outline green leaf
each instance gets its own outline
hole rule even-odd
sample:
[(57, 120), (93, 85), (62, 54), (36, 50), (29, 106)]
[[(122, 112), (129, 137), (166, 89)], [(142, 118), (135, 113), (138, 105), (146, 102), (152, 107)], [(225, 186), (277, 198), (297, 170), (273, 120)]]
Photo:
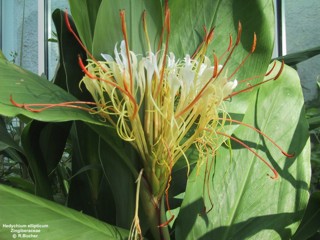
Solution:
[(124, 10), (126, 18), (126, 25), (129, 44), (130, 49), (139, 54), (143, 54), (148, 51), (145, 39), (145, 34), (143, 31), (142, 15), (145, 9), (147, 13), (147, 19), (148, 32), (152, 49), (154, 51), (156, 51), (155, 45), (157, 46), (159, 37), (162, 27), (162, 8), (159, 0), (138, 0), (134, 2), (125, 0), (111, 1), (113, 0), (104, 0), (101, 4), (97, 17), (93, 42), (93, 55), (99, 58), (101, 53), (113, 54), (114, 50), (115, 44), (120, 42), (124, 39), (122, 31), (120, 13), (119, 15), (120, 10)]
[(71, 122), (63, 123), (47, 123), (33, 120), (24, 128), (22, 136), (22, 144), (25, 151), (29, 167), (30, 167), (35, 184), (36, 194), (45, 198), (52, 199), (52, 193), (51, 189), (52, 177), (50, 175), (56, 168), (61, 159), (69, 133)]
[[(173, 51), (177, 57), (182, 58), (187, 54), (192, 55), (203, 39), (205, 34), (203, 28), (204, 25), (209, 32), (214, 27), (214, 36), (211, 44), (207, 52), (208, 57), (212, 58), (213, 51), (219, 57), (227, 50), (229, 43), (229, 35), (233, 36), (233, 44), (236, 40), (238, 32), (238, 23), (241, 22), (242, 26), (242, 35), (240, 44), (237, 46), (226, 68), (230, 75), (241, 63), (244, 58), (251, 50), (253, 43), (253, 36), (255, 31), (257, 38), (257, 44), (255, 52), (249, 58), (246, 63), (242, 66), (234, 77), (239, 80), (255, 76), (264, 76), (272, 54), (274, 41), (274, 12), (272, 0), (259, 0), (255, 1), (237, 0), (239, 1), (229, 0), (224, 1), (218, 0), (214, 1), (210, 0), (194, 1), (176, 0), (174, 1), (169, 1), (169, 6), (171, 13), (170, 51)], [(221, 59), (219, 64), (225, 64)]]
[[(71, 183), (68, 201), (68, 206), (83, 211), (88, 214), (121, 227), (129, 229), (134, 215), (135, 191), (135, 180), (129, 168), (123, 163), (123, 157), (118, 153), (126, 152), (125, 157), (133, 162), (130, 154), (130, 149), (125, 144), (118, 140), (117, 136), (111, 137), (112, 132), (107, 128), (100, 127), (97, 133), (92, 130), (95, 126), (88, 126), (81, 123), (77, 123), (72, 130), (73, 150), (72, 168), (74, 177), (72, 178)], [(113, 142), (106, 142), (101, 138), (105, 135)], [(79, 191), (78, 187), (81, 183), (82, 193), (79, 197)], [(99, 168), (92, 168), (92, 166), (99, 166)]]
[(23, 104), (55, 104), (73, 101), (78, 101), (75, 97), (65, 91), (47, 80), (42, 78), (7, 61), (0, 59), (0, 114), (11, 117), (19, 115), (23, 115), (41, 121), (46, 121), (59, 122), (73, 120), (80, 120), (97, 124), (102, 124), (96, 117), (83, 110), (73, 108), (59, 107), (55, 107), (42, 112), (32, 112), (16, 106), (10, 101), (10, 95), (16, 103)]
[[(214, 167), (210, 169), (209, 177), (204, 188), (204, 166), (198, 174), (195, 168), (188, 181), (186, 193), (176, 223), (176, 239), (289, 239), (296, 230), (303, 215), (308, 199), (308, 193), (310, 177), (310, 146), (308, 138), (308, 126), (304, 118), (303, 107), (303, 98), (297, 73), (289, 67), (285, 67), (283, 72), (277, 81), (264, 84), (257, 93), (256, 98), (251, 101), (243, 121), (258, 128), (272, 138), (289, 153), (295, 153), (294, 158), (285, 158), (278, 149), (265, 138), (252, 130), (240, 125), (234, 133), (234, 137), (242, 141), (255, 150), (262, 157), (272, 164), (279, 174), (279, 179), (275, 180), (266, 175), (273, 175), (271, 170), (259, 159), (247, 149), (236, 143), (232, 143), (232, 157), (230, 161), (229, 148), (220, 147), (214, 159)], [(212, 202), (213, 208), (208, 213), (204, 213), (204, 207), (209, 210)], [(236, 107), (239, 102), (231, 101)]]
[[(134, 175), (132, 173), (119, 156), (113, 149), (113, 147), (105, 143), (100, 137), (99, 142), (99, 159), (101, 163), (103, 170), (104, 175), (108, 182), (110, 186), (112, 193), (113, 198), (115, 202), (116, 226), (118, 226), (129, 229), (131, 225), (134, 216), (135, 204), (135, 195), (136, 187)], [(133, 161), (132, 154), (132, 150), (124, 143), (122, 150), (126, 152), (129, 159)], [(143, 221), (141, 217), (140, 219), (141, 223)]]
[(306, 49), (306, 50), (294, 53), (288, 54), (287, 55), (276, 58), (278, 60), (284, 60), (285, 63), (291, 66), (293, 66), (299, 63), (307, 60), (319, 54), (320, 54), (320, 46), (317, 47), (308, 49)]
[(320, 220), (319, 222), (320, 216), (320, 192), (314, 192), (310, 197), (307, 208), (301, 223), (297, 231), (294, 235), (292, 239), (293, 240), (306, 240), (313, 236), (315, 234), (320, 230)]
[[(59, 239), (122, 239), (128, 237), (128, 232), (125, 230), (111, 226), (79, 212), (40, 198), (13, 188), (4, 185), (0, 185), (0, 212), (1, 210), (0, 221), (2, 224), (0, 230), (0, 239), (10, 239), (14, 236), (11, 232), (12, 227), (5, 227), (10, 224), (15, 225), (26, 225), (26, 227), (17, 227), (12, 229), (18, 230), (20, 229), (29, 230), (40, 230), (40, 233), (32, 233), (38, 235), (38, 239), (50, 239), (52, 240)], [(34, 228), (28, 227), (29, 224), (38, 224), (44, 227)]]
[[(110, 223), (115, 223), (114, 216), (114, 200), (109, 186), (104, 178), (99, 157), (98, 144), (99, 136), (94, 132), (85, 124), (81, 122), (75, 122), (71, 130), (72, 154), (72, 178), (70, 182), (70, 186), (68, 198), (68, 207), (74, 208), (98, 219), (106, 221)], [(88, 169), (89, 167), (94, 165), (99, 166), (99, 168), (94, 168)], [(88, 171), (80, 172), (87, 167)], [(81, 194), (79, 194), (79, 186), (81, 186)]]
[(23, 153), (23, 151), (19, 145), (13, 140), (12, 136), (8, 133), (5, 122), (3, 119), (3, 118), (0, 117), (0, 151), (2, 151), (10, 147), (22, 153)]
[[(32, 122), (26, 125), (22, 133), (21, 140), (22, 144), (24, 148), (26, 157), (28, 161), (28, 166), (30, 167), (35, 187), (35, 194), (38, 196), (52, 200), (53, 200), (53, 193), (51, 187), (50, 179), (49, 178), (46, 163), (43, 159), (41, 150), (38, 145), (40, 137), (41, 130), (37, 125)], [(35, 122), (38, 123), (40, 122)]]
[(103, 0), (69, 0), (69, 4), (73, 18), (74, 18), (79, 34), (84, 44), (88, 49), (88, 50), (92, 51), (92, 44), (94, 31), (96, 23), (96, 19), (99, 8), (102, 1)]
[[(54, 23), (57, 31), (57, 36), (59, 43), (59, 62), (58, 66), (53, 82), (77, 98), (84, 101), (90, 101), (91, 98), (88, 97), (88, 92), (84, 89), (80, 89), (80, 82), (84, 75), (79, 65), (78, 60), (78, 56), (81, 56), (85, 61), (86, 54), (85, 52), (75, 38), (70, 32), (67, 28), (65, 23), (64, 12), (58, 9), (53, 12), (52, 17)], [(75, 26), (70, 16), (69, 21), (74, 30)]]

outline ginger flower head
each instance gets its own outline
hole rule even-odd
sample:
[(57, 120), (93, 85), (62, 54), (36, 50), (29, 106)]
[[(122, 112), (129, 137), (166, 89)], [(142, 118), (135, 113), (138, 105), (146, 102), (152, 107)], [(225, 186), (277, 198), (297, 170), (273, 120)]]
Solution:
[[(123, 41), (115, 45), (113, 55), (101, 54), (103, 60), (98, 62), (83, 45), (71, 27), (66, 14), (67, 27), (86, 51), (89, 58), (86, 67), (79, 56), (79, 64), (85, 74), (81, 82), (92, 95), (94, 102), (69, 102), (57, 104), (20, 104), (11, 99), (12, 104), (18, 107), (22, 107), (30, 111), (39, 112), (52, 107), (68, 107), (82, 109), (98, 115), (116, 128), (118, 134), (122, 139), (131, 143), (138, 153), (141, 166), (144, 170), (144, 177), (150, 186), (150, 190), (155, 199), (159, 200), (167, 191), (170, 185), (172, 168), (180, 158), (184, 158), (189, 168), (189, 163), (185, 152), (194, 144), (199, 152), (198, 167), (208, 155), (214, 153), (225, 139), (229, 138), (241, 144), (254, 154), (270, 168), (274, 174), (273, 178), (277, 178), (277, 172), (268, 162), (259, 156), (256, 152), (239, 140), (225, 133), (222, 125), (227, 122), (245, 125), (267, 138), (286, 156), (291, 157), (274, 142), (259, 130), (235, 120), (230, 119), (225, 111), (223, 101), (235, 95), (249, 90), (261, 84), (278, 78), (282, 71), (283, 65), (275, 76), (254, 85), (249, 84), (242, 90), (234, 91), (239, 82), (234, 78), (237, 72), (255, 50), (257, 40), (255, 33), (251, 50), (235, 70), (230, 73), (228, 69), (228, 63), (233, 53), (240, 41), (242, 28), (240, 22), (238, 28), (238, 34), (234, 44), (230, 35), (229, 45), (224, 54), (218, 58), (214, 53), (212, 58), (207, 56), (207, 49), (213, 38), (213, 29), (209, 31), (205, 30), (203, 41), (192, 55), (186, 53), (183, 59), (176, 59), (174, 53), (168, 51), (170, 31), (170, 12), (167, 8), (160, 44), (157, 51), (152, 51), (149, 41), (148, 32), (144, 24), (149, 51), (144, 54), (130, 51), (124, 17), (124, 11), (120, 12), (122, 23)], [(82, 107), (82, 103), (93, 106), (93, 108)], [(266, 75), (267, 77), (273, 70), (274, 66)], [(161, 44), (164, 38), (166, 43)]]
[(125, 39), (120, 44), (116, 44), (113, 57), (107, 54), (102, 54), (104, 61), (89, 60), (89, 64), (85, 68), (86, 74), (82, 80), (97, 104), (97, 113), (116, 127), (118, 135), (124, 140), (129, 141), (138, 152), (146, 175), (151, 185), (153, 196), (162, 196), (170, 178), (172, 167), (192, 144), (205, 144), (215, 145), (216, 131), (206, 131), (206, 129), (214, 129), (219, 128), (218, 114), (223, 112), (223, 100), (230, 95), (237, 85), (237, 80), (229, 80), (223, 72), (223, 66), (213, 62), (200, 51), (193, 59), (187, 53), (183, 59), (176, 59), (174, 53), (167, 54), (165, 49), (154, 53), (150, 51), (144, 55), (140, 55), (128, 50)]

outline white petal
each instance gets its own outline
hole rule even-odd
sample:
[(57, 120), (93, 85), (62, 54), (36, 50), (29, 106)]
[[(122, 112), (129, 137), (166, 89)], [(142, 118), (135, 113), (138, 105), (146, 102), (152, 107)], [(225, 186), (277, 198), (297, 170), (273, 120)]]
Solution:
[(225, 84), (223, 88), (223, 95), (226, 96), (230, 95), (235, 88), (237, 87), (238, 83), (238, 81), (236, 80), (232, 81), (230, 81)]
[(128, 57), (127, 55), (125, 41), (123, 40), (121, 41), (120, 50), (122, 59), (124, 67), (126, 68), (124, 69), (128, 69)]
[(168, 68), (173, 68), (175, 65), (175, 55), (171, 52), (169, 53), (168, 62)]
[(114, 53), (116, 62), (119, 66), (120, 68), (120, 65), (122, 69), (123, 68), (123, 64), (120, 58), (119, 51), (118, 53), (117, 42), (114, 49)]
[(110, 62), (114, 62), (114, 60), (112, 56), (108, 54), (104, 54), (102, 52), (101, 55), (105, 61)]

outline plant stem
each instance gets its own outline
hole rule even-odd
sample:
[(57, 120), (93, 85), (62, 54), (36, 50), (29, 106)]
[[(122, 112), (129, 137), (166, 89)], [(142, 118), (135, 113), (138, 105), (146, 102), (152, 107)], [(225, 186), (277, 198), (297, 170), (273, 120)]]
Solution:
[[(167, 219), (166, 217), (165, 200), (165, 196), (162, 196), (161, 203), (160, 202), (159, 217), (159, 224), (158, 226), (164, 223), (166, 223)], [(160, 234), (161, 240), (170, 240), (170, 236), (169, 232), (168, 225), (165, 224), (165, 226), (157, 227), (159, 228), (159, 232)]]
[(165, 200), (163, 195), (160, 200), (156, 199), (150, 191), (150, 188), (148, 184), (145, 180), (146, 179), (142, 179), (140, 191), (140, 201), (146, 216), (148, 224), (148, 228), (149, 228), (154, 240), (170, 240), (170, 236), (168, 228), (168, 226), (159, 227), (161, 224), (166, 223), (166, 219)]

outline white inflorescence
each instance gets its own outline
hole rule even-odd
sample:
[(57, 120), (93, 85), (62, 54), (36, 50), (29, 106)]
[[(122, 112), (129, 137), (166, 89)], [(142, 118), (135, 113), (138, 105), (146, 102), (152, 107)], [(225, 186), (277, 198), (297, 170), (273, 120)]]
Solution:
[[(105, 61), (96, 62), (92, 60), (86, 67), (91, 76), (85, 76), (82, 81), (97, 103), (97, 112), (115, 126), (120, 137), (126, 141), (130, 141), (139, 153), (147, 174), (148, 170), (154, 174), (158, 180), (162, 177), (168, 177), (171, 172), (171, 168), (192, 144), (204, 145), (209, 144), (214, 146), (216, 134), (213, 130), (219, 126), (218, 113), (223, 111), (223, 101), (237, 86), (237, 80), (230, 81), (221, 74), (213, 74), (223, 70), (222, 65), (218, 65), (216, 70), (208, 57), (203, 56), (193, 59), (187, 54), (183, 60), (176, 60), (173, 52), (166, 56), (160, 51), (156, 53), (148, 52), (145, 57), (137, 55), (131, 51), (128, 56), (124, 40), (120, 45), (120, 52), (116, 44), (114, 51), (114, 58), (106, 54), (101, 54)], [(164, 190), (164, 186), (160, 186), (160, 192)], [(204, 131), (208, 128), (212, 131)]]

